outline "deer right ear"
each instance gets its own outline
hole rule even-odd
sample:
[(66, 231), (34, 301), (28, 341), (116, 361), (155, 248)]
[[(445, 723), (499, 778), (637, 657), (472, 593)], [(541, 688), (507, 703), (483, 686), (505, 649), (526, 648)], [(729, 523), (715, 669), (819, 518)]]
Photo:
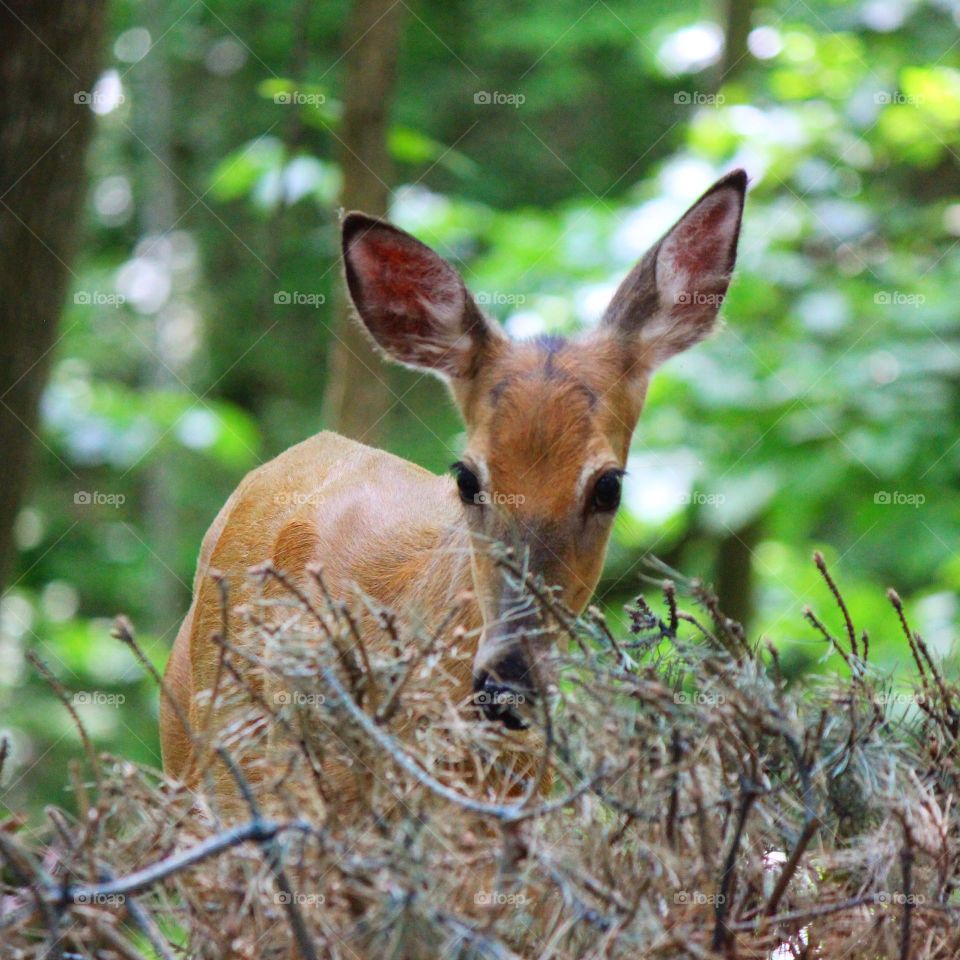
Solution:
[(736, 170), (713, 185), (680, 219), (628, 275), (615, 294), (601, 322), (601, 329), (626, 347), (628, 369), (648, 373), (673, 355), (691, 346), (709, 334), (727, 291), (735, 263), (747, 178), (744, 170)]
[(414, 237), (384, 221), (357, 212), (346, 215), (342, 227), (343, 256), (348, 287), (359, 317), (374, 340), (390, 358), (406, 365), (429, 370), (455, 380), (473, 377), (490, 343), (503, 337), (499, 329), (486, 320), (468, 292), (458, 272), (448, 262)]

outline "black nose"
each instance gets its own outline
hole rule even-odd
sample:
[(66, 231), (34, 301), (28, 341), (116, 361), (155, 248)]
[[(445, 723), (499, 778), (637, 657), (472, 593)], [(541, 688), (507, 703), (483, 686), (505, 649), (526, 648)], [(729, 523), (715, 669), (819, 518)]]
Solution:
[(506, 728), (512, 730), (524, 729), (529, 725), (520, 715), (521, 708), (534, 701), (534, 692), (528, 664), (520, 652), (513, 651), (484, 671), (479, 672), (474, 679), (474, 701), (487, 719), (502, 722)]

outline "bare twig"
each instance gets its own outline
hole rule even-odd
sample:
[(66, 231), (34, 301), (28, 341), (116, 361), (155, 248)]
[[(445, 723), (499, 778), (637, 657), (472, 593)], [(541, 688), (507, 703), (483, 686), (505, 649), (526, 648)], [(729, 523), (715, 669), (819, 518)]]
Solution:
[(100, 766), (90, 738), (69, 694), (52, 672), (34, 651), (28, 651), (27, 656), (31, 663), (52, 689), (70, 715), (77, 729), (99, 788), (102, 784)]

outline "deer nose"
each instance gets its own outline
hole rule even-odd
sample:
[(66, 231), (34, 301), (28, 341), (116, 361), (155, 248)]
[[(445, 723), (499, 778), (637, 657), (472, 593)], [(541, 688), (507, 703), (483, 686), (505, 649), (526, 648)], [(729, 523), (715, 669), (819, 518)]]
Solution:
[(535, 693), (531, 679), (530, 668), (520, 651), (512, 651), (474, 676), (474, 701), (487, 719), (502, 722), (507, 729), (514, 730), (525, 729), (528, 725), (519, 712), (525, 705), (532, 704), (535, 698)]

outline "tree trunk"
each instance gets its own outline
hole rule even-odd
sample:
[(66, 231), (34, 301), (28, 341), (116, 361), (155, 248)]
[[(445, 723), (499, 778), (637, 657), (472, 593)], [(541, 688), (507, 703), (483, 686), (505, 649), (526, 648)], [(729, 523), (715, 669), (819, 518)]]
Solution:
[[(132, 147), (139, 153), (139, 186), (142, 193), (138, 207), (141, 238), (159, 244), (178, 221), (175, 164), (172, 146), (174, 139), (174, 96), (167, 59), (159, 52), (144, 58), (129, 76), (135, 93), (133, 122), (137, 137)], [(167, 635), (182, 617), (189, 594), (173, 571), (177, 565), (176, 552), (180, 522), (175, 499), (171, 494), (175, 472), (174, 459), (163, 443), (153, 450), (146, 474), (144, 492), (144, 525), (154, 564), (147, 587), (149, 614), (145, 626), (161, 635)], [(175, 308), (169, 301), (153, 315), (153, 340), (144, 358), (143, 380), (147, 389), (182, 394), (187, 374), (182, 360), (172, 348), (165, 328), (175, 319)], [(151, 0), (141, 6), (143, 23), (154, 37), (162, 36), (166, 6), (163, 0)]]
[[(762, 516), (739, 530), (732, 531), (719, 542), (716, 570), (716, 588), (721, 607), (727, 616), (740, 623), (748, 630), (753, 619), (755, 582), (752, 555), (761, 535)], [(724, 54), (716, 86), (733, 80), (749, 65), (747, 41), (756, 4), (754, 0), (724, 0), (724, 27), (725, 33)]]
[(749, 629), (754, 613), (754, 587), (753, 554), (762, 534), (759, 520), (731, 533), (720, 541), (716, 564), (716, 590), (722, 611), (731, 619)]
[(0, 357), (0, 588), (9, 581), (14, 559), (13, 525), (25, 493), (37, 430), (39, 397), (46, 380), (64, 298), (68, 287), (85, 182), (84, 160), (93, 125), (93, 115), (80, 94), (91, 92), (98, 74), (106, 0), (35, 0), (31, 4), (0, 5), (0, 285), (0, 334), (4, 341)]
[(755, 0), (724, 0), (724, 22), (725, 38), (723, 59), (721, 65), (718, 85), (732, 80), (747, 64), (748, 50), (747, 41), (752, 25), (752, 19), (755, 8)]
[[(347, 210), (358, 209), (372, 215), (384, 216), (388, 207), (391, 176), (387, 142), (390, 109), (395, 83), (403, 4), (390, 0), (354, 0), (346, 35), (344, 113), (339, 131), (340, 163), (343, 174), (341, 204)], [(343, 284), (338, 284), (334, 305), (332, 330), (335, 338), (331, 346), (324, 409), (325, 425), (348, 436), (374, 443), (390, 404), (389, 369), (375, 353), (363, 332), (351, 317), (351, 306)]]

